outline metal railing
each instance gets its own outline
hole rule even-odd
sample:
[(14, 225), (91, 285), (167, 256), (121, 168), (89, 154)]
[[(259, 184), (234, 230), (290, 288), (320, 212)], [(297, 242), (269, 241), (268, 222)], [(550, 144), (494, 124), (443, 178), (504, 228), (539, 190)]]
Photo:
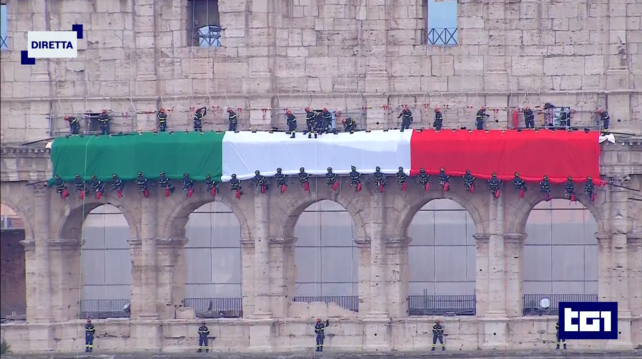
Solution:
[(437, 315), (458, 316), (472, 316), (476, 314), (476, 299), (475, 295), (428, 295), (427, 292), (423, 295), (412, 295), (408, 297), (408, 315), (411, 316)]
[(197, 318), (239, 318), (243, 316), (242, 303), (242, 298), (186, 298), (183, 302), (185, 307), (193, 308)]
[(80, 317), (83, 318), (101, 319), (112, 318), (129, 318), (129, 312), (122, 309), (131, 301), (128, 299), (94, 299), (92, 300), (80, 300)]
[(359, 296), (297, 296), (292, 300), (295, 302), (323, 302), (327, 304), (334, 303), (343, 308), (356, 312), (358, 312), (359, 308)]
[(429, 28), (427, 36), (427, 41), (429, 45), (448, 45), (453, 46), (458, 44), (457, 39), (457, 34), (458, 28)]
[[(557, 315), (559, 308), (559, 302), (598, 302), (598, 294), (524, 294), (523, 313), (524, 316), (546, 315)], [(540, 300), (547, 297), (550, 301), (550, 306), (546, 309), (540, 307)]]
[(6, 35), (4, 36), (0, 36), (0, 50), (4, 51), (7, 50), (8, 50), (8, 41), (7, 43), (8, 36)]

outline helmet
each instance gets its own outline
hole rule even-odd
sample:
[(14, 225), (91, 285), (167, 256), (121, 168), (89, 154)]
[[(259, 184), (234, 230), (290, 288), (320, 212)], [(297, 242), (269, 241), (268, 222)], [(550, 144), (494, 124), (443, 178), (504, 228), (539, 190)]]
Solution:
[(310, 107), (306, 107), (305, 110), (306, 112), (310, 112)]
[(437, 107), (435, 110), (435, 112), (440, 112), (440, 108)]
[(112, 177), (114, 179), (116, 179), (118, 177), (117, 174), (113, 174)]
[(570, 176), (569, 175), (567, 179), (569, 180), (572, 180), (572, 177)]
[(486, 110), (485, 106), (481, 106), (480, 109), (482, 110)]
[(75, 178), (80, 178), (80, 176), (81, 175), (77, 174), (76, 173)]
[(142, 172), (137, 172), (139, 173), (136, 175), (141, 176), (144, 174)]
[(160, 176), (164, 176), (165, 174), (164, 170), (163, 172), (162, 170), (160, 173)]
[(183, 173), (185, 174), (182, 176), (187, 177), (190, 175), (188, 173)]
[(231, 178), (235, 178), (234, 179), (238, 176), (236, 174), (232, 174), (231, 177)]
[(60, 177), (59, 174), (56, 174), (55, 177), (57, 179), (61, 178)]
[(403, 167), (400, 166), (399, 169), (399, 171), (403, 171)]
[(328, 112), (327, 108), (325, 106), (323, 109), (323, 112)]
[(300, 171), (302, 174), (305, 170), (305, 168), (303, 167), (302, 168), (301, 166)]
[(96, 175), (94, 174), (92, 174), (91, 178), (94, 179), (96, 179)]
[(441, 321), (437, 319), (435, 322), (435, 323), (439, 324), (440, 322)]
[(526, 105), (525, 110), (529, 110), (530, 108), (531, 107), (527, 106)]
[(542, 178), (544, 178), (544, 180), (548, 180), (548, 176), (546, 175)]
[(442, 167), (441, 166), (440, 171), (444, 171), (446, 170)]
[(255, 172), (255, 175), (259, 175), (260, 173), (259, 169), (258, 171), (257, 169)]
[(332, 167), (328, 167), (327, 170), (329, 172), (333, 171), (332, 170)]
[(354, 171), (356, 171), (356, 167), (355, 166), (351, 166), (351, 170)]
[(470, 174), (470, 170), (466, 170), (466, 174)]
[(519, 177), (519, 174), (520, 173), (516, 172), (514, 173), (516, 177)]
[(376, 166), (376, 171), (380, 171), (381, 168), (378, 166)]
[(212, 175), (208, 174), (207, 173), (206, 178), (211, 178), (211, 176)]
[(601, 108), (599, 108), (597, 112), (601, 114), (602, 113), (605, 111)]
[(425, 169), (424, 168), (420, 168), (420, 173), (425, 173)]
[(592, 179), (591, 175), (590, 177), (589, 175), (587, 178), (588, 181), (591, 181)]
[(291, 115), (292, 113), (292, 111), (291, 110), (287, 110), (286, 114)]
[(165, 109), (163, 108), (161, 108), (160, 111), (161, 113), (165, 113)]
[(70, 120), (70, 116), (66, 116), (64, 117), (65, 121), (69, 121)]
[(230, 107), (228, 107), (227, 110), (228, 113), (231, 113), (232, 112), (232, 108)]
[(277, 168), (277, 172), (279, 172), (279, 174), (282, 170), (282, 168)]
[(317, 318), (316, 321), (317, 323), (322, 321), (320, 320), (322, 319)]
[(492, 174), (492, 177), (496, 177), (496, 173), (494, 171)]
[(205, 325), (206, 323), (204, 321), (200, 324)]
[(346, 119), (343, 119), (342, 122), (344, 124), (346, 124)]
[(107, 113), (107, 111), (108, 110), (104, 109), (102, 111), (103, 114)]

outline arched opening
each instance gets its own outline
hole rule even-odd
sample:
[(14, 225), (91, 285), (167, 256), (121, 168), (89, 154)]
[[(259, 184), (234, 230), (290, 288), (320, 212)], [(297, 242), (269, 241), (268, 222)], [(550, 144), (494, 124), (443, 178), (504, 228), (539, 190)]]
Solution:
[(185, 306), (193, 308), (197, 317), (242, 317), (242, 263), (241, 240), (241, 225), (235, 214), (228, 206), (220, 202), (212, 202), (200, 206), (190, 214), (185, 228), (188, 241), (185, 247), (187, 278), (185, 288)]
[(334, 303), (347, 310), (358, 312), (359, 306), (359, 279), (358, 275), (359, 259), (359, 252), (354, 241), (358, 236), (356, 226), (349, 212), (339, 203), (328, 200), (322, 200), (307, 207), (299, 216), (294, 229), (296, 239), (295, 252), (296, 273), (294, 302), (317, 302)]
[(23, 245), (25, 240), (25, 226), (21, 217), (11, 208), (3, 204), (0, 204), (0, 267), (1, 271), (0, 280), (1, 290), (0, 294), (1, 300), (0, 318), (4, 321), (26, 321), (27, 302), (26, 261), (27, 251), (31, 250), (33, 256), (33, 249)]
[[(598, 228), (596, 220), (589, 210), (579, 202), (571, 203), (563, 199), (554, 199), (548, 202), (540, 202), (533, 208), (528, 217), (525, 228), (527, 236), (524, 242), (523, 290), (524, 294), (524, 315), (538, 315), (544, 312), (557, 313), (557, 304), (561, 301), (585, 301), (592, 302), (598, 300), (598, 246), (596, 235)], [(540, 300), (544, 297), (550, 298), (550, 308), (540, 308)]]
[(89, 317), (94, 318), (110, 318), (127, 317), (130, 312), (124, 308), (131, 301), (131, 279), (132, 267), (129, 242), (130, 236), (130, 228), (125, 217), (117, 207), (109, 204), (105, 204), (95, 208), (89, 212), (84, 221), (82, 235), (81, 261), (82, 265), (82, 292), (80, 304), (80, 314), (81, 318)]
[(409, 245), (409, 263), (410, 271), (408, 291), (408, 315), (474, 315), (476, 311), (475, 289), (476, 279), (476, 251), (474, 235), (477, 231), (472, 217), (460, 204), (448, 199), (436, 199), (427, 203), (415, 214), (408, 228), (408, 234), (412, 239)]

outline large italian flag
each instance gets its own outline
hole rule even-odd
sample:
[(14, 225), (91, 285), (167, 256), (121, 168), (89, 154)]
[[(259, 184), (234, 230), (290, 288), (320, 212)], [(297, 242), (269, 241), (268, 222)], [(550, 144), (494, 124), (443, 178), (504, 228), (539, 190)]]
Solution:
[(353, 165), (363, 174), (372, 174), (378, 166), (383, 173), (394, 174), (402, 167), (407, 174), (416, 175), (421, 168), (434, 176), (443, 167), (450, 176), (462, 176), (468, 169), (476, 178), (487, 179), (495, 172), (504, 181), (512, 180), (516, 171), (526, 181), (540, 181), (546, 174), (552, 183), (564, 183), (570, 175), (577, 181), (585, 181), (588, 175), (598, 180), (600, 149), (597, 132), (536, 131), (490, 131), (444, 130), (437, 132), (430, 130), (401, 132), (397, 130), (331, 134), (310, 138), (300, 133), (293, 138), (283, 132), (195, 133), (150, 133), (93, 137), (95, 136), (60, 138), (53, 142), (51, 155), (55, 173), (71, 182), (77, 173), (88, 180), (94, 173), (102, 181), (109, 181), (114, 173), (124, 180), (133, 180), (138, 172), (143, 172), (148, 179), (157, 179), (161, 171), (177, 181), (186, 173), (196, 180), (203, 180), (207, 174), (226, 182), (234, 173), (242, 180), (251, 179), (257, 169), (265, 176), (273, 176), (279, 167), (287, 175), (296, 175), (302, 166), (311, 175), (325, 175), (329, 166), (336, 174), (347, 175)]

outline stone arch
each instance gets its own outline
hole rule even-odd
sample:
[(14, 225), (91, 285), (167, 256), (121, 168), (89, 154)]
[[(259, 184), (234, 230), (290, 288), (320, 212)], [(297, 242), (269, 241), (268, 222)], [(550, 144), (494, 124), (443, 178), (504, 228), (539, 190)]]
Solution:
[(294, 237), (294, 229), (299, 217), (303, 212), (307, 208), (313, 204), (324, 200), (328, 200), (339, 204), (348, 211), (355, 225), (358, 238), (367, 238), (365, 230), (366, 220), (363, 216), (363, 209), (358, 207), (354, 202), (339, 192), (323, 191), (315, 191), (311, 189), (310, 196), (293, 196), (285, 205), (286, 211), (285, 215), (278, 216), (276, 227), (279, 231), (282, 231), (281, 236), (286, 238), (290, 238)]
[[(399, 221), (396, 227), (401, 233), (397, 234), (401, 237), (408, 237), (408, 229), (413, 219), (420, 209), (433, 200), (440, 199), (448, 199), (456, 203), (465, 209), (471, 217), (476, 227), (477, 233), (488, 233), (487, 223), (488, 219), (478, 208), (476, 204), (463, 195), (458, 193), (459, 190), (452, 189), (448, 192), (436, 191), (421, 192), (423, 195), (415, 196), (410, 196), (399, 215)], [(480, 196), (474, 194), (474, 198)], [(477, 203), (484, 203), (482, 200)]]
[[(0, 203), (8, 207), (16, 213), (22, 219), (25, 232), (25, 241), (31, 241), (34, 239), (34, 235), (32, 223), (32, 215), (31, 208), (34, 204), (33, 193), (25, 193), (29, 187), (23, 185), (23, 183), (15, 182), (7, 182), (2, 184), (2, 196), (0, 196)], [(19, 186), (23, 188), (14, 188)]]
[[(33, 251), (33, 239), (27, 238), (27, 219), (16, 210), (3, 202), (0, 205), (2, 209), (3, 220), (7, 220), (10, 224), (5, 222), (0, 240), (1, 282), (1, 310), (2, 318), (6, 318), (14, 314), (19, 315), (14, 320), (19, 318), (27, 313), (27, 307), (31, 307), (32, 298), (26, 292), (32, 288), (27, 287), (27, 260), (32, 260), (35, 255)], [(33, 271), (28, 274), (33, 280)]]
[(246, 198), (252, 198), (250, 194), (245, 194), (241, 200), (237, 200), (232, 197), (231, 192), (221, 189), (219, 193), (214, 198), (208, 191), (201, 191), (195, 192), (191, 198), (178, 193), (170, 197), (172, 202), (172, 210), (165, 216), (164, 220), (158, 223), (164, 223), (159, 234), (160, 238), (185, 238), (185, 228), (190, 214), (194, 211), (202, 206), (211, 202), (221, 202), (231, 209), (235, 215), (241, 226), (241, 239), (252, 239), (247, 217), (242, 207), (247, 201)]
[(59, 239), (80, 239), (84, 221), (88, 214), (95, 209), (103, 205), (111, 205), (117, 208), (123, 215), (127, 221), (130, 232), (130, 238), (139, 238), (139, 232), (138, 223), (133, 211), (129, 207), (124, 200), (119, 199), (107, 192), (103, 194), (102, 198), (98, 200), (91, 196), (86, 197), (84, 201), (78, 200), (73, 200), (69, 205), (69, 213), (64, 217), (57, 233)]
[[(525, 228), (527, 220), (532, 210), (536, 205), (545, 200), (538, 187), (527, 192), (524, 198), (520, 199), (517, 204), (512, 206), (506, 211), (507, 217), (510, 212), (510, 220), (505, 233), (525, 233)], [(607, 219), (602, 211), (585, 196), (578, 195), (576, 200), (589, 210), (597, 223), (599, 233), (605, 233), (608, 226), (606, 222)], [(563, 186), (553, 186), (551, 192), (551, 199), (565, 199)], [(600, 191), (598, 195), (598, 200), (600, 204), (604, 204), (605, 191)]]

